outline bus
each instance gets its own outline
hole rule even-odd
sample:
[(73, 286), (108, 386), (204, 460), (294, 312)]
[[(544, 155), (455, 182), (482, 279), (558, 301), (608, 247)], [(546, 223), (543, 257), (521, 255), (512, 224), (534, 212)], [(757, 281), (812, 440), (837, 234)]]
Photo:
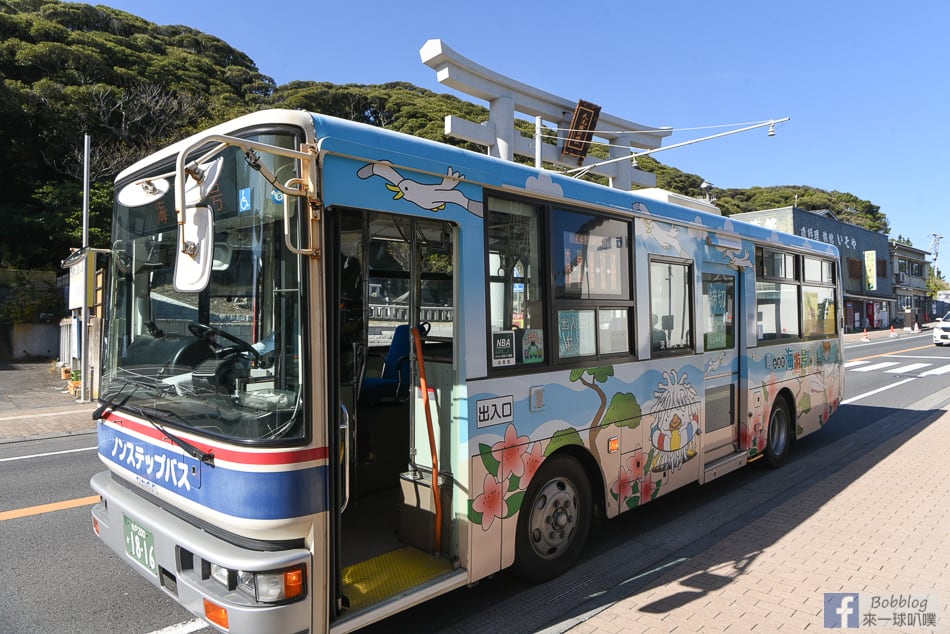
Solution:
[(99, 456), (106, 468), (90, 482), (102, 500), (91, 509), (94, 531), (111, 550), (169, 597), (223, 632), (348, 632), (511, 567), (530, 583), (560, 575), (578, 558), (595, 515), (608, 518), (630, 512), (686, 484), (708, 482), (756, 460), (776, 468), (785, 461), (794, 440), (821, 429), (840, 403), (843, 389), (840, 273), (835, 246), (607, 186), (354, 122), (302, 111), (268, 110), (243, 116), (180, 141), (127, 168), (117, 176), (97, 427)]

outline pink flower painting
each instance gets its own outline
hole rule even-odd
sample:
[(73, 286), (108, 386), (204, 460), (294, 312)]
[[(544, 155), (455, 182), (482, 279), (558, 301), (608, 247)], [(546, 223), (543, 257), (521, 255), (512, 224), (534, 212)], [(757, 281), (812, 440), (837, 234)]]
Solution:
[(504, 494), (506, 486), (496, 480), (491, 474), (487, 474), (484, 479), (483, 486), (483, 493), (479, 495), (473, 500), (472, 505), (473, 510), (481, 514), (482, 529), (486, 531), (490, 529), (493, 523), (495, 518), (503, 518), (505, 514), (505, 510), (506, 506), (504, 498)]
[(525, 475), (525, 464), (522, 458), (529, 440), (529, 436), (518, 436), (514, 425), (509, 423), (506, 429), (504, 440), (493, 444), (491, 448), (493, 457), (500, 463), (499, 480), (505, 481), (510, 475), (521, 477)]

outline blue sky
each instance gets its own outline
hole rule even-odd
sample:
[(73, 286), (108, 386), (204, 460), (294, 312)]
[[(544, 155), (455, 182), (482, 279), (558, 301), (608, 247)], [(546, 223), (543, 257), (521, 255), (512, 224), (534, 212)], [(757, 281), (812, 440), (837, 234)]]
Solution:
[(948, 121), (950, 81), (950, 2), (907, 0), (903, 3), (847, 0), (748, 1), (744, 0), (588, 3), (547, 0), (543, 2), (483, 0), (468, 2), (379, 1), (235, 0), (198, 1), (110, 0), (103, 3), (160, 24), (184, 24), (219, 37), (250, 56), (261, 71), (280, 84), (298, 80), (369, 84), (403, 80), (437, 92), (457, 93), (437, 83), (435, 72), (420, 62), (419, 50), (428, 39), (437, 38), (473, 61), (524, 83), (571, 100), (584, 99), (601, 105), (604, 112), (646, 125), (682, 130), (664, 140), (664, 146), (728, 130), (706, 127), (792, 117), (770, 138), (762, 128), (660, 153), (656, 158), (681, 170), (699, 175), (721, 188), (799, 184), (847, 192), (880, 206), (890, 221), (892, 238), (903, 233), (919, 248), (929, 250), (932, 233), (947, 235), (940, 251), (950, 253), (950, 125)]

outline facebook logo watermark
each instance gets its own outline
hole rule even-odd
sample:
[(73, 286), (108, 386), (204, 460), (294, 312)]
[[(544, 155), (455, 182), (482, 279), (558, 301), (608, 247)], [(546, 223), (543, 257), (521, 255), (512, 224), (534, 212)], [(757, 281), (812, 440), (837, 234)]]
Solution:
[(859, 628), (859, 593), (824, 593), (824, 628)]

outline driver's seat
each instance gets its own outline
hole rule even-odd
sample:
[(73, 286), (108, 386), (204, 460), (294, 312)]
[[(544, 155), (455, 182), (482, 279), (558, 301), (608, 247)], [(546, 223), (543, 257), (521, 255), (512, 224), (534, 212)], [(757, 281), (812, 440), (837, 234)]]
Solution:
[(404, 402), (409, 398), (410, 380), (410, 329), (408, 324), (402, 324), (395, 328), (390, 346), (384, 361), (380, 377), (368, 377), (363, 380), (359, 397), (371, 403), (394, 402)]

